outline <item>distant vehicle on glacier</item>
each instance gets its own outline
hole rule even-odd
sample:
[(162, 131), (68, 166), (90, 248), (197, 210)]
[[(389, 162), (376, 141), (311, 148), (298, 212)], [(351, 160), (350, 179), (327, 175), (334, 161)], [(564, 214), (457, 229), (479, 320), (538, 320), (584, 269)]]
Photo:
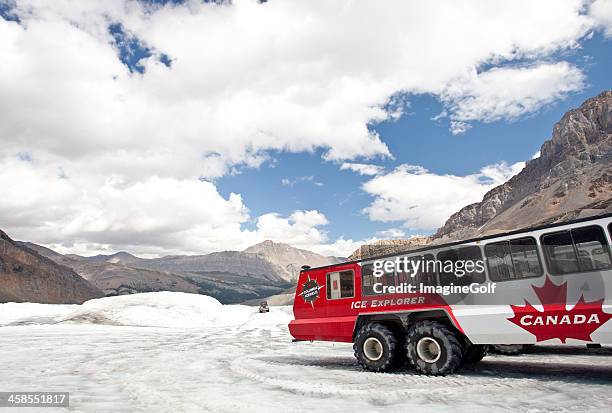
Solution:
[[(489, 345), (515, 346), (521, 348), (538, 343), (570, 345), (583, 344), (612, 344), (612, 257), (610, 252), (612, 225), (612, 213), (600, 216), (530, 228), (442, 245), (434, 245), (402, 253), (314, 268), (304, 267), (300, 273), (293, 308), (295, 319), (290, 322), (289, 329), (295, 340), (317, 340), (353, 343), (354, 352), (359, 364), (370, 371), (387, 371), (397, 368), (407, 361), (419, 372), (432, 375), (443, 375), (453, 373), (466, 364), (480, 361), (485, 355)], [(482, 267), (474, 266), (460, 276), (441, 267), (426, 268), (409, 275), (404, 271), (385, 269), (383, 275), (374, 273), (385, 262), (435, 261), (456, 263), (482, 260)], [(439, 292), (446, 287), (458, 290), (449, 294)], [(416, 288), (413, 292), (406, 292), (410, 284)]]

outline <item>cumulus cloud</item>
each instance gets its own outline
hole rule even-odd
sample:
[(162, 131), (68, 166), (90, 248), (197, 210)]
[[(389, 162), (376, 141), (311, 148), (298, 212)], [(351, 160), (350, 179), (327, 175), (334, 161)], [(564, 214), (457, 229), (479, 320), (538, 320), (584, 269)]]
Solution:
[(386, 222), (402, 221), (405, 227), (423, 230), (432, 230), (441, 226), (450, 215), (467, 205), (481, 200), (485, 193), (496, 186), (504, 182), (524, 168), (524, 161), (511, 165), (503, 163), (485, 166), (477, 173), (465, 176), (447, 175), (440, 175), (433, 173), (422, 167), (405, 164), (398, 167), (390, 173), (378, 176), (363, 184), (363, 190), (375, 197), (373, 201), (364, 211), (371, 220)]
[(376, 165), (371, 164), (353, 163), (345, 162), (340, 166), (340, 170), (350, 170), (357, 173), (361, 175), (376, 175), (381, 173), (384, 171), (384, 167)]
[[(245, 168), (257, 168), (277, 153), (321, 150), (325, 161), (341, 162), (392, 156), (383, 140), (371, 126), (381, 121), (398, 118), (407, 104), (402, 95), (432, 93), (442, 100), (457, 131), (465, 130), (472, 121), (514, 117), (528, 113), (580, 87), (580, 70), (566, 63), (537, 63), (573, 46), (588, 32), (607, 23), (584, 12), (583, 0), (513, 1), (492, 4), (487, 1), (414, 2), (396, 1), (381, 7), (377, 2), (273, 1), (238, 0), (226, 4), (192, 1), (164, 6), (128, 0), (89, 1), (73, 0), (18, 0), (0, 19), (0, 128), (3, 195), (0, 212), (3, 227), (22, 238), (60, 244), (69, 239), (83, 249), (128, 247), (137, 252), (198, 252), (255, 242), (271, 227), (249, 231), (245, 224), (265, 217), (251, 217), (239, 194), (220, 196), (213, 179)], [(296, 217), (266, 216), (265, 220), (286, 228), (287, 238), (306, 243), (290, 231), (300, 228), (317, 242), (332, 244), (318, 233), (320, 224), (304, 225)], [(149, 50), (134, 72), (119, 57), (133, 41)], [(380, 210), (372, 206), (372, 218), (401, 215), (387, 199)], [(508, 69), (503, 66), (515, 60), (536, 62), (526, 68)], [(373, 178), (379, 183), (396, 175), (418, 175), (408, 169)], [(109, 27), (120, 27), (128, 40), (118, 42)], [(590, 11), (600, 17), (603, 6), (594, 4)], [(534, 89), (526, 94), (519, 93), (520, 87)], [(29, 153), (31, 161), (14, 156)], [(347, 246), (351, 241), (342, 239), (334, 242)], [(492, 69), (478, 73), (483, 64)], [(499, 98), (500, 108), (490, 103)], [(536, 81), (545, 86), (531, 88)]]
[(536, 111), (547, 104), (566, 97), (569, 93), (579, 91), (584, 87), (585, 77), (578, 68), (565, 62), (551, 64), (545, 63), (529, 67), (511, 68), (496, 68), (480, 73), (475, 72), (461, 80), (452, 82), (441, 94), (441, 99), (447, 106), (450, 113), (452, 134), (460, 134), (466, 132), (470, 127), (469, 122), (476, 120), (484, 122), (491, 122), (502, 119), (507, 119), (511, 120)]
[(605, 0), (595, 0), (590, 6), (589, 10), (589, 14), (594, 18), (597, 25), (603, 28), (604, 32), (607, 37), (612, 37), (612, 2)]
[[(295, 211), (286, 217), (276, 213), (264, 214), (253, 219), (239, 194), (231, 193), (226, 197), (221, 196), (213, 183), (203, 180), (176, 179), (153, 176), (141, 181), (127, 181), (119, 176), (81, 174), (68, 166), (65, 170), (56, 164), (23, 154), (0, 158), (0, 185), (3, 195), (0, 205), (0, 217), (10, 217), (10, 229), (22, 239), (36, 241), (63, 253), (98, 254), (124, 250), (133, 251), (143, 256), (154, 256), (183, 253), (198, 254), (221, 250), (239, 250), (268, 239), (307, 249), (317, 248), (333, 255), (348, 255), (360, 241), (344, 240), (330, 241), (325, 228), (329, 223), (324, 214), (315, 210)], [(254, 230), (245, 229), (244, 225), (254, 220)]]

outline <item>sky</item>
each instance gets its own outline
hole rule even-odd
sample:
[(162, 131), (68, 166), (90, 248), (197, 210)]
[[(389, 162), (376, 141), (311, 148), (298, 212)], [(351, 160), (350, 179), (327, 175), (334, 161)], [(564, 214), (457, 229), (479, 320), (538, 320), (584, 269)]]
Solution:
[(432, 234), (448, 217), (520, 171), (538, 152), (562, 114), (612, 86), (612, 0), (474, 1), (271, 1), (238, 0), (230, 2), (174, 1), (0, 0), (0, 227), (15, 239), (37, 242), (64, 253), (91, 255), (126, 250), (142, 257), (242, 249), (267, 239), (329, 255), (346, 256), (364, 242)]

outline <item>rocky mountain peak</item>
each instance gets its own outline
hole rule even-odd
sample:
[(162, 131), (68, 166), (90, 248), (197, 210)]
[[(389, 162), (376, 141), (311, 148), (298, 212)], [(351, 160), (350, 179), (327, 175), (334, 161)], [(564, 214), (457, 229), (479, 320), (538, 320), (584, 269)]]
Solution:
[(467, 206), (451, 216), (433, 237), (434, 241), (464, 238), (545, 223), (560, 221), (609, 211), (612, 203), (612, 91), (606, 91), (595, 97), (587, 100), (578, 108), (569, 111), (554, 125), (551, 139), (544, 142), (541, 148), (539, 157), (529, 161), (523, 170), (508, 181), (485, 194), (482, 201)]

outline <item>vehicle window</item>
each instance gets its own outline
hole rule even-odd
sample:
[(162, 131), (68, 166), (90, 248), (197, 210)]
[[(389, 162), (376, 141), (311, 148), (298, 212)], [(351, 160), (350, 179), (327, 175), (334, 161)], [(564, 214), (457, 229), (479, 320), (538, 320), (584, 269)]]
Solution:
[(353, 271), (349, 270), (347, 271), (333, 272), (327, 274), (327, 298), (330, 299), (349, 298), (354, 296), (354, 276)]
[(377, 282), (373, 274), (373, 264), (367, 264), (362, 266), (361, 272), (362, 276), (362, 295), (367, 296), (375, 295), (373, 288), (374, 283)]
[(395, 273), (393, 272), (386, 272), (381, 279), (381, 282), (386, 286), (394, 286), (396, 285), (395, 278)]
[(576, 254), (571, 237), (570, 231), (563, 231), (555, 233), (542, 235), (542, 243), (551, 274), (563, 274), (580, 271)]
[(503, 281), (515, 278), (512, 261), (509, 243), (507, 240), (502, 242), (487, 244), (485, 247), (485, 255), (487, 258), (487, 263), (489, 271), (489, 276), (492, 281)]
[[(483, 271), (479, 271), (475, 264), (477, 260), (482, 260), (482, 255), (479, 246), (470, 246), (460, 248), (442, 251), (438, 253), (437, 258), (442, 264), (442, 270), (440, 273), (440, 285), (448, 285), (452, 283), (456, 285), (468, 285), (472, 283), (481, 283), (485, 281), (485, 275)], [(450, 268), (447, 262), (453, 262), (452, 267), (456, 272), (448, 271)], [(472, 262), (472, 265), (466, 266), (466, 262)], [(465, 273), (459, 276), (461, 270)]]
[(597, 270), (606, 269), (611, 267), (610, 253), (605, 237), (601, 228), (597, 226), (579, 228), (542, 235), (542, 242), (550, 272), (556, 275)]
[(610, 268), (611, 264), (607, 242), (603, 232), (600, 227), (596, 226), (572, 229), (571, 234), (576, 248), (579, 264), (581, 271), (590, 271)]
[(537, 277), (543, 274), (542, 268), (538, 253), (536, 239), (529, 237), (527, 238), (516, 239), (510, 241), (510, 248), (512, 256), (513, 266), (516, 278), (522, 278)]
[(489, 274), (492, 281), (502, 281), (541, 276), (542, 270), (537, 250), (536, 242), (532, 237), (524, 238), (488, 244), (485, 247), (485, 253), (489, 270)]

